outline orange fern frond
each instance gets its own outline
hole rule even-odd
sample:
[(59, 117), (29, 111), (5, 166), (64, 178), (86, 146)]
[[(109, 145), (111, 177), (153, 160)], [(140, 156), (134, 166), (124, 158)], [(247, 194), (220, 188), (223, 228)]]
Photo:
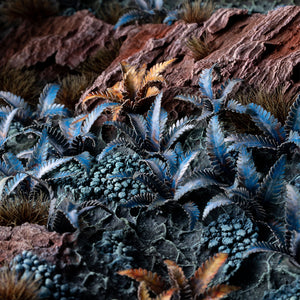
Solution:
[(148, 82), (159, 76), (161, 72), (163, 72), (169, 64), (170, 65), (174, 60), (175, 62), (176, 58), (174, 58), (167, 61), (160, 63), (159, 63), (155, 65), (149, 70), (144, 78), (142, 85), (143, 86)]
[(177, 286), (180, 288), (184, 287), (188, 282), (188, 281), (185, 276), (181, 267), (180, 267), (174, 262), (170, 260), (166, 260), (163, 262), (167, 265), (169, 276), (171, 281), (171, 285), (173, 286)]
[(156, 96), (160, 91), (156, 86), (152, 86), (148, 88), (147, 91), (146, 95), (144, 96), (148, 98), (149, 97)]
[(121, 106), (123, 105), (119, 105), (115, 106), (111, 108), (111, 113), (112, 111), (113, 116), (112, 120), (115, 121), (117, 121), (119, 116), (121, 112), (123, 107)]
[(176, 288), (172, 288), (162, 293), (155, 298), (155, 300), (170, 300), (172, 297), (174, 293), (175, 292), (179, 289)]
[(138, 300), (152, 300), (152, 298), (151, 298), (148, 290), (147, 287), (146, 283), (143, 281), (142, 281), (139, 286), (138, 289)]
[(143, 64), (141, 68), (138, 70), (137, 75), (137, 79), (139, 88), (141, 87), (143, 80), (146, 74), (147, 69), (147, 65), (145, 64)]
[(197, 269), (193, 277), (190, 278), (190, 282), (193, 292), (194, 295), (198, 295), (203, 294), (208, 285), (217, 273), (220, 268), (225, 262), (228, 256), (228, 254), (224, 253), (219, 253), (214, 256), (210, 258), (202, 264), (202, 266)]
[(128, 72), (125, 74), (124, 75), (123, 84), (124, 90), (123, 92), (124, 98), (128, 98), (132, 101), (134, 101), (134, 99), (139, 88), (138, 83), (136, 70), (134, 68), (130, 68)]
[(158, 295), (164, 291), (165, 287), (165, 282), (157, 273), (153, 273), (150, 271), (145, 270), (145, 269), (140, 268), (138, 269), (131, 269), (118, 271), (117, 273), (121, 275), (125, 275), (139, 282), (144, 281), (147, 286), (148, 287), (156, 294)]
[(239, 287), (227, 285), (218, 285), (208, 289), (207, 290), (204, 295), (204, 299), (202, 295), (201, 299), (204, 300), (215, 300), (223, 298), (225, 296), (230, 293), (239, 289)]

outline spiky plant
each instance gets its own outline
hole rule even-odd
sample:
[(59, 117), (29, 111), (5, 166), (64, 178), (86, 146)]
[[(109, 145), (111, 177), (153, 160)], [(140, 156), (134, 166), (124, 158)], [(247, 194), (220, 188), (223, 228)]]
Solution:
[(194, 36), (190, 38), (189, 38), (186, 43), (187, 46), (192, 53), (193, 58), (197, 61), (202, 59), (209, 55), (211, 52), (212, 54), (213, 49), (206, 40), (206, 36), (203, 36), (199, 38), (198, 38)]
[(206, 218), (209, 213), (214, 209), (218, 207), (223, 207), (227, 205), (236, 205), (246, 212), (246, 213), (253, 221), (266, 222), (277, 216), (282, 206), (281, 204), (281, 200), (285, 185), (284, 184), (284, 175), (286, 160), (285, 156), (280, 157), (271, 168), (266, 176), (262, 179), (261, 179), (256, 169), (250, 153), (244, 148), (242, 148), (237, 159), (237, 168), (235, 181), (233, 185), (229, 187), (220, 187), (225, 192), (215, 195), (207, 204), (203, 213), (203, 218)]
[(55, 15), (57, 15), (58, 11), (58, 3), (54, 0), (6, 0), (1, 11), (2, 15), (7, 22), (14, 23), (20, 20), (27, 20), (31, 22), (36, 22), (41, 21), (45, 18)]
[[(49, 143), (47, 131), (43, 130), (41, 137), (33, 149), (27, 150), (19, 154), (18, 157), (9, 152), (4, 154), (4, 161), (1, 162), (0, 171), (3, 177), (0, 182), (0, 199), (5, 195), (9, 195), (22, 183), (24, 189), (28, 191), (41, 181), (43, 184), (43, 176), (56, 169), (61, 165), (74, 159), (84, 167), (87, 172), (89, 172), (90, 166), (90, 160), (89, 155), (85, 152), (79, 154), (75, 156), (68, 156), (61, 158), (49, 158)], [(73, 175), (67, 172), (59, 172), (52, 177), (53, 179)], [(25, 167), (20, 159), (27, 159)]]
[(41, 91), (42, 91), (42, 87), (40, 82), (39, 82), (37, 73), (33, 70), (29, 70), (24, 68), (23, 69), (19, 69), (8, 66), (0, 67), (0, 91), (9, 92), (14, 93), (12, 94), (18, 95), (25, 99), (28, 103), (32, 105), (36, 105), (36, 99)]
[(0, 298), (3, 300), (36, 300), (40, 299), (39, 294), (39, 282), (32, 277), (23, 277), (19, 278), (17, 272), (11, 270), (7, 267), (0, 268)]
[(154, 299), (170, 299), (174, 295), (178, 299), (187, 299), (185, 300), (200, 299), (204, 300), (213, 299), (220, 299), (222, 298), (231, 292), (239, 289), (238, 287), (226, 285), (208, 286), (226, 260), (228, 255), (224, 253), (219, 253), (202, 264), (191, 278), (186, 278), (181, 267), (180, 267), (174, 262), (170, 260), (165, 260), (164, 262), (167, 266), (169, 278), (169, 282), (167, 282), (160, 276), (147, 270), (139, 268), (140, 269), (133, 269), (118, 271), (118, 274), (127, 276), (134, 279), (140, 283), (138, 294), (138, 300), (148, 300), (153, 299), (149, 295), (149, 290), (158, 296)]
[(46, 225), (47, 223), (49, 207), (49, 202), (48, 195), (42, 192), (36, 193), (32, 190), (28, 196), (23, 192), (19, 190), (14, 196), (7, 196), (2, 199), (0, 203), (0, 226), (18, 226), (23, 224), (27, 222), (42, 225)]
[(274, 222), (269, 225), (273, 230), (273, 238), (275, 238), (275, 242), (258, 242), (247, 251), (247, 255), (254, 253), (263, 252), (271, 252), (283, 255), (288, 257), (291, 263), (300, 268), (300, 194), (298, 190), (293, 186), (288, 184), (286, 187), (287, 193), (286, 192), (285, 215), (285, 223)]
[(188, 102), (193, 104), (197, 107), (202, 110), (201, 116), (198, 119), (199, 121), (207, 119), (215, 115), (219, 115), (223, 111), (227, 110), (239, 113), (245, 113), (245, 107), (239, 103), (233, 100), (227, 100), (228, 96), (236, 85), (241, 80), (237, 79), (227, 80), (225, 84), (221, 86), (221, 89), (217, 91), (215, 96), (212, 86), (213, 76), (212, 72), (215, 66), (215, 65), (208, 69), (204, 69), (201, 73), (199, 79), (199, 84), (201, 96), (197, 95), (192, 95), (188, 94), (178, 95), (174, 98), (176, 99)]
[(127, 13), (120, 17), (117, 23), (115, 24), (114, 29), (116, 29), (121, 26), (133, 21), (141, 20), (149, 22), (153, 21), (155, 17), (159, 14), (162, 14), (162, 17), (160, 21), (162, 21), (164, 16), (163, 1), (164, 0), (137, 0), (135, 1), (136, 3), (138, 8), (136, 9), (131, 10)]
[(156, 97), (149, 110), (145, 118), (141, 115), (135, 114), (127, 114), (132, 127), (127, 126), (125, 123), (114, 121), (104, 123), (106, 124), (113, 125), (121, 131), (126, 137), (121, 136), (109, 143), (105, 149), (101, 153), (98, 159), (101, 159), (111, 151), (119, 147), (127, 147), (145, 158), (155, 154), (164, 156), (164, 152), (167, 153), (183, 134), (194, 128), (196, 124), (195, 119), (186, 117), (179, 120), (171, 126), (167, 126), (167, 112), (161, 107), (162, 93), (159, 93)]
[(214, 10), (214, 6), (213, 1), (209, 0), (204, 1), (200, 0), (193, 1), (187, 0), (183, 3), (182, 11), (179, 15), (179, 17), (187, 23), (196, 23), (200, 24), (209, 19), (212, 14)]
[(10, 112), (15, 109), (17, 109), (16, 119), (25, 125), (30, 125), (33, 120), (44, 121), (60, 116), (68, 116), (69, 112), (63, 105), (54, 103), (60, 87), (55, 84), (47, 84), (40, 95), (38, 104), (34, 111), (24, 100), (24, 99), (9, 92), (0, 91), (0, 98), (4, 100), (9, 106), (3, 107), (0, 108), (0, 116), (4, 117), (6, 113)]
[[(149, 210), (160, 206), (172, 204), (181, 207), (188, 217), (191, 231), (193, 229), (199, 217), (200, 212), (197, 206), (192, 202), (187, 202), (182, 205), (179, 201), (188, 191), (187, 189), (182, 190), (182, 181), (188, 181), (185, 176), (191, 163), (198, 154), (198, 150), (190, 153), (184, 153), (181, 144), (177, 143), (175, 146), (174, 150), (168, 150), (164, 156), (165, 161), (155, 158), (151, 158), (143, 160), (149, 167), (152, 172), (150, 173), (135, 173), (132, 177), (136, 180), (138, 180), (150, 188), (154, 192), (140, 194), (133, 197), (122, 206), (129, 208), (136, 207), (147, 207)], [(129, 174), (120, 174), (115, 177), (127, 177)]]
[(97, 101), (109, 101), (119, 104), (113, 108), (113, 120), (117, 120), (120, 114), (126, 112), (126, 113), (145, 112), (153, 101), (155, 96), (159, 93), (161, 85), (166, 81), (161, 74), (169, 64), (171, 64), (175, 59), (170, 60), (156, 64), (147, 71), (145, 64), (140, 70), (136, 66), (132, 66), (124, 62), (121, 63), (122, 74), (123, 80), (116, 83), (113, 87), (109, 88), (105, 91), (98, 91), (88, 94), (82, 101), (81, 105), (85, 106), (97, 103)]
[[(109, 209), (98, 200), (93, 200), (85, 201), (81, 203), (76, 203), (72, 202), (72, 195), (69, 193), (63, 200), (57, 203), (57, 199), (53, 197), (51, 201), (47, 226), (50, 231), (55, 231), (60, 233), (67, 232), (73, 232), (80, 229), (80, 218), (86, 214), (90, 211), (100, 207), (111, 214), (114, 214)], [(62, 193), (61, 188), (58, 193)]]

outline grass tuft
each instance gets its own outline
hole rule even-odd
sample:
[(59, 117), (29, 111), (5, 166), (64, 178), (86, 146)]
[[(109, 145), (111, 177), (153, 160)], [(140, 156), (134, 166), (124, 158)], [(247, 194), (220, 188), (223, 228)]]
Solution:
[(47, 223), (49, 208), (49, 200), (47, 195), (41, 192), (34, 195), (36, 196), (30, 198), (23, 193), (19, 191), (16, 195), (12, 196), (8, 196), (3, 198), (0, 203), (0, 226), (18, 226), (23, 224), (27, 222), (42, 225), (46, 225)]
[(186, 45), (188, 48), (192, 53), (193, 58), (197, 61), (202, 59), (209, 55), (209, 54), (213, 52), (213, 48), (211, 47), (207, 41), (206, 35), (205, 35), (200, 38), (198, 38), (194, 36), (188, 39), (186, 43)]
[(3, 4), (0, 12), (5, 21), (11, 23), (15, 23), (21, 21), (27, 20), (31, 22), (37, 22), (41, 21), (45, 18), (59, 14), (58, 13), (59, 9), (58, 3), (54, 0), (6, 0)]
[(39, 294), (39, 286), (38, 282), (31, 277), (25, 277), (18, 278), (16, 271), (12, 271), (7, 267), (3, 267), (0, 271), (0, 300), (36, 300), (40, 299)]
[(183, 4), (183, 11), (181, 15), (181, 19), (182, 19), (187, 23), (196, 23), (200, 24), (209, 19), (212, 14), (214, 10), (214, 5), (212, 1), (210, 0), (205, 1), (199, 0), (197, 0), (193, 2), (186, 0)]

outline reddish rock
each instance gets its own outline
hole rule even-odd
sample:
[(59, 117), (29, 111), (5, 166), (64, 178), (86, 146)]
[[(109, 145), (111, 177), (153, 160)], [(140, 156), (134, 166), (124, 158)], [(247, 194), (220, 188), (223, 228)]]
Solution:
[(8, 227), (0, 226), (0, 265), (11, 260), (14, 256), (20, 253), (24, 250), (29, 250), (36, 254), (40, 257), (52, 263), (56, 263), (57, 258), (56, 258), (64, 241), (64, 235), (61, 235), (55, 232), (50, 232), (43, 226), (38, 225), (34, 224), (25, 223), (20, 226), (12, 227)]
[(104, 46), (111, 36), (113, 31), (113, 26), (102, 21), (96, 18), (86, 10), (82, 10), (71, 16), (67, 16), (51, 17), (44, 20), (41, 24), (37, 25), (24, 22), (24, 23), (10, 33), (0, 44), (0, 66), (8, 63), (17, 68), (33, 66), (40, 62), (44, 62), (52, 56), (54, 57), (54, 63), (63, 66), (67, 66), (74, 68), (88, 56)]
[[(246, 85), (264, 86), (267, 91), (272, 90), (281, 85), (285, 92), (296, 93), (300, 91), (300, 6), (286, 6), (270, 12), (266, 15), (258, 14), (248, 15), (247, 10), (235, 9), (219, 9), (203, 25), (193, 24), (186, 24), (180, 21), (169, 27), (161, 24), (147, 24), (139, 26), (129, 26), (118, 29), (115, 34), (115, 38), (124, 37), (125, 41), (121, 47), (119, 56), (96, 80), (90, 89), (83, 94), (81, 100), (91, 91), (95, 89), (104, 89), (111, 86), (117, 81), (121, 79), (121, 72), (119, 64), (120, 60), (126, 60), (131, 64), (141, 66), (145, 63), (151, 66), (157, 63), (175, 57), (179, 58), (163, 74), (168, 82), (166, 96), (169, 100), (166, 108), (170, 111), (174, 111), (176, 104), (170, 100), (172, 96), (181, 92), (198, 92), (198, 81), (201, 71), (217, 63), (219, 67), (220, 83), (230, 78), (242, 78)], [(207, 42), (212, 45), (213, 53), (198, 61), (193, 60), (190, 50), (185, 45), (188, 38), (193, 36), (201, 37), (205, 33), (207, 37)]]

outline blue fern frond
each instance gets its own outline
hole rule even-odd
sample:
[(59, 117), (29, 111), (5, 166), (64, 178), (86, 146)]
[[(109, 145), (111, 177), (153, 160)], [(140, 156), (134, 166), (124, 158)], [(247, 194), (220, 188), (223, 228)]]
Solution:
[(171, 177), (173, 177), (177, 171), (178, 164), (177, 157), (177, 156), (174, 150), (169, 149), (160, 154), (165, 160), (166, 161), (168, 166), (168, 170), (170, 174)]
[(22, 163), (17, 157), (16, 155), (10, 152), (8, 152), (3, 155), (3, 156), (5, 163), (5, 167), (4, 170), (0, 170), (3, 171), (5, 170), (7, 172), (7, 176), (15, 174), (17, 172), (24, 172), (25, 170), (25, 169)]
[(211, 198), (211, 199), (207, 204), (203, 212), (202, 220), (203, 218), (203, 220), (207, 218), (211, 211), (219, 207), (224, 207), (222, 206), (230, 205), (234, 203), (231, 199), (224, 194), (219, 194)]
[(47, 84), (44, 88), (39, 98), (39, 102), (37, 106), (37, 110), (41, 113), (45, 112), (54, 102), (56, 98), (58, 92), (60, 88), (60, 86), (56, 84)]
[(183, 118), (178, 120), (171, 126), (169, 128), (168, 132), (164, 133), (164, 135), (162, 139), (163, 149), (167, 149), (171, 148), (184, 133), (194, 128), (196, 125), (195, 119), (187, 118), (189, 117), (185, 117)]
[(178, 20), (179, 16), (178, 10), (173, 10), (175, 11), (169, 11), (168, 10), (167, 15), (163, 21), (163, 23), (168, 25), (169, 26), (173, 24), (174, 22)]
[(183, 179), (186, 172), (190, 166), (191, 163), (196, 157), (200, 153), (197, 151), (193, 151), (184, 158), (181, 162), (176, 173), (173, 178), (173, 180), (172, 187), (175, 189)]
[(41, 164), (35, 167), (32, 171), (31, 174), (39, 179), (44, 175), (50, 172), (64, 163), (65, 163), (74, 158), (72, 157), (63, 157), (65, 158), (54, 159), (50, 159), (41, 163)]
[(273, 244), (265, 242), (257, 242), (247, 250), (246, 249), (245, 256), (253, 253), (266, 252), (274, 252), (280, 254), (287, 254), (286, 250), (279, 244)]
[(221, 86), (221, 90), (217, 93), (220, 94), (219, 102), (224, 103), (229, 93), (233, 91), (234, 86), (238, 83), (242, 81), (239, 79), (233, 79), (231, 80), (227, 80), (225, 84)]
[(217, 116), (213, 116), (210, 121), (208, 125), (207, 132), (207, 149), (210, 160), (214, 170), (220, 174), (226, 174), (232, 178), (234, 171), (234, 165), (230, 155), (227, 150), (225, 143), (224, 136), (221, 129)]
[(281, 144), (282, 147), (284, 145), (282, 144), (288, 143), (292, 143), (294, 144), (298, 147), (300, 147), (300, 136), (298, 131), (290, 131), (288, 135), (289, 135), (286, 142)]
[(137, 136), (138, 136), (143, 140), (145, 140), (148, 134), (146, 122), (142, 115), (134, 114), (130, 114), (129, 112), (128, 116), (130, 120), (130, 122)]
[(281, 143), (282, 142), (286, 139), (286, 135), (284, 129), (275, 117), (269, 112), (265, 110), (259, 105), (252, 103), (251, 103), (247, 105), (246, 113), (250, 115), (251, 118), (258, 128), (268, 136), (274, 138), (277, 142)]
[(81, 127), (86, 115), (82, 114), (80, 115), (79, 115), (74, 118), (63, 118), (59, 120), (59, 126), (65, 137), (70, 141), (81, 134)]
[(8, 180), (7, 184), (5, 188), (5, 194), (8, 195), (23, 181), (27, 176), (28, 178), (28, 174), (22, 173), (17, 173), (12, 179)]
[(55, 180), (65, 178), (72, 176), (74, 176), (74, 172), (66, 171), (62, 171), (64, 172), (59, 172), (54, 174), (51, 176), (51, 180)]
[(48, 155), (49, 143), (47, 130), (45, 127), (42, 132), (42, 134), (39, 140), (35, 146), (33, 150), (33, 152), (31, 158), (28, 162), (27, 167), (30, 168), (36, 165), (40, 165), (42, 162), (46, 161)]
[(9, 92), (1, 91), (0, 92), (0, 98), (2, 99), (13, 108), (20, 108), (19, 114), (22, 119), (31, 117), (33, 113), (29, 106), (24, 100), (24, 99)]
[(295, 131), (299, 132), (300, 130), (300, 93), (291, 107), (287, 118), (284, 126), (285, 132), (288, 133), (291, 131)]
[(237, 150), (238, 150), (243, 147), (250, 148), (259, 148), (272, 149), (276, 150), (279, 145), (279, 144), (275, 139), (258, 135), (246, 134), (234, 134), (236, 135), (231, 135), (225, 138), (225, 142), (233, 142), (233, 144), (229, 146), (228, 147), (228, 151)]
[(196, 223), (199, 219), (200, 213), (199, 209), (196, 204), (192, 202), (188, 202), (188, 203), (183, 204), (183, 208), (186, 213), (187, 213), (189, 220), (189, 224), (190, 230), (193, 230)]
[(0, 107), (0, 119), (1, 119), (7, 116), (13, 109), (12, 107), (8, 106), (4, 106)]
[(144, 0), (137, 0), (135, 1), (136, 3), (139, 7), (140, 8), (143, 10), (147, 10), (151, 8), (149, 7), (147, 2)]
[(121, 26), (127, 24), (132, 21), (143, 19), (147, 18), (146, 17), (154, 14), (154, 12), (150, 10), (146, 11), (136, 10), (132, 10), (120, 17), (116, 24), (115, 23), (114, 29), (116, 29)]
[(19, 109), (20, 108), (16, 108), (13, 110), (2, 119), (0, 125), (0, 147), (4, 144), (7, 138), (7, 136), (11, 123)]
[(97, 106), (94, 110), (89, 113), (83, 123), (83, 125), (81, 131), (83, 135), (87, 134), (90, 130), (95, 121), (96, 121), (105, 109), (118, 105), (120, 105), (117, 103), (104, 103), (102, 104)]
[(65, 105), (59, 104), (53, 103), (55, 104), (52, 104), (42, 111), (40, 112), (39, 117), (39, 118), (43, 118), (57, 116), (62, 116), (66, 117), (69, 115), (69, 111), (63, 106)]
[(152, 8), (157, 10), (161, 10), (163, 6), (163, 0), (154, 0), (153, 3)]
[(125, 148), (130, 149), (139, 155), (141, 152), (140, 148), (135, 145), (135, 144), (124, 138), (120, 136), (109, 143), (102, 151), (97, 157), (97, 161), (99, 162), (110, 152), (115, 149), (122, 147), (127, 147)]
[(81, 164), (81, 165), (85, 170), (88, 176), (91, 168), (91, 158), (92, 158), (89, 152), (87, 151), (86, 151), (74, 156), (74, 158), (77, 162)]
[(217, 180), (215, 175), (212, 171), (208, 170), (202, 170), (202, 171), (195, 173), (192, 177), (187, 179), (187, 181), (177, 187), (175, 192), (174, 199), (178, 200), (188, 193), (198, 189), (203, 188), (214, 185), (220, 185), (219, 181)]
[(245, 106), (238, 102), (234, 100), (230, 99), (227, 103), (226, 108), (226, 110), (230, 110), (230, 111), (243, 114), (244, 113), (246, 113), (246, 106)]
[(167, 173), (168, 168), (166, 163), (157, 158), (149, 158), (151, 159), (147, 159), (143, 160), (148, 166), (151, 170), (154, 175), (162, 182), (169, 181), (170, 179), (170, 178)]
[(156, 97), (148, 112), (146, 117), (147, 125), (147, 130), (149, 133), (149, 138), (152, 146), (155, 151), (159, 151), (160, 150), (160, 146), (161, 128), (160, 129), (161, 121), (161, 115), (160, 117), (161, 111), (161, 107), (162, 93), (159, 93)]
[(275, 163), (271, 168), (261, 184), (258, 193), (260, 200), (264, 203), (276, 204), (281, 199), (281, 195), (284, 189), (284, 176), (286, 161), (286, 156), (282, 155)]
[(285, 225), (282, 223), (277, 222), (273, 222), (268, 224), (275, 235), (276, 239), (278, 240), (280, 244), (284, 245), (285, 244), (285, 240), (286, 230)]
[(300, 194), (298, 190), (293, 186), (287, 183), (286, 187), (287, 191), (286, 196), (286, 222), (287, 230), (293, 231), (294, 230), (299, 233), (300, 231)]
[(212, 87), (212, 72), (215, 65), (212, 66), (212, 67), (208, 69), (204, 69), (201, 73), (199, 78), (199, 82), (200, 90), (203, 96), (208, 98), (212, 100), (214, 97)]
[(139, 194), (134, 196), (124, 204), (122, 204), (122, 206), (127, 208), (140, 207), (146, 207), (150, 205), (155, 199), (156, 198), (155, 194), (146, 192), (146, 193)]
[(202, 108), (203, 103), (202, 98), (196, 95), (185, 94), (183, 95), (178, 95), (174, 97), (175, 100), (179, 100), (191, 103), (195, 105), (197, 107)]
[(259, 186), (259, 176), (256, 170), (252, 157), (245, 147), (243, 147), (240, 151), (237, 162), (237, 174), (239, 182), (248, 190), (252, 193), (255, 194)]

